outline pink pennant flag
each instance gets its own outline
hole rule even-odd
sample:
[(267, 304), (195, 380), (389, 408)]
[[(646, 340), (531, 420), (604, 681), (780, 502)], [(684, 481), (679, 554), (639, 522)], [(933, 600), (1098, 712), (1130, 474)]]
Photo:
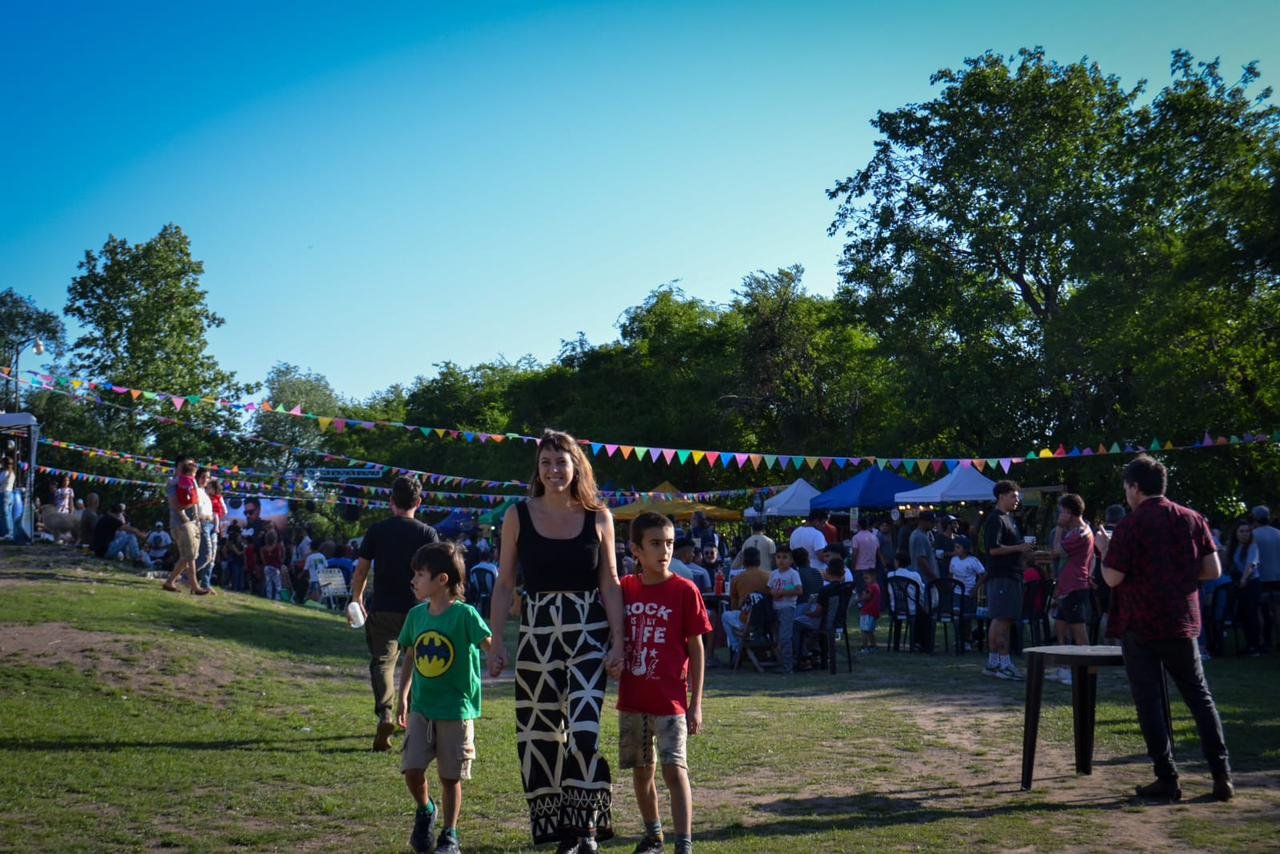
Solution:
[(302, 416), (302, 411), (300, 405), (294, 405), (296, 406), (288, 410), (288, 414), (296, 416)]
[(177, 396), (171, 396), (171, 400), (176, 410), (181, 410), (183, 406), (186, 402), (185, 398)]
[(822, 466), (824, 470), (829, 470), (829, 469), (833, 462), (833, 458), (829, 457), (821, 457), (820, 460)]
[(930, 465), (934, 473), (938, 473), (945, 463), (940, 459), (935, 459), (930, 462)]
[(743, 468), (750, 458), (750, 455), (745, 453), (735, 453), (734, 459), (739, 469)]
[(663, 458), (666, 463), (670, 464), (676, 453), (675, 449), (663, 448), (661, 452)]
[(615, 444), (606, 444), (605, 447), (606, 453), (608, 457), (612, 457), (618, 450), (619, 446)]

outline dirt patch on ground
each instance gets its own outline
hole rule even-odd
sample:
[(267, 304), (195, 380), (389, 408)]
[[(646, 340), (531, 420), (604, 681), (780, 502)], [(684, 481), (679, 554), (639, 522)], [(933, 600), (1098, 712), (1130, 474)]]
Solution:
[(103, 632), (89, 632), (62, 623), (46, 623), (33, 625), (0, 624), (0, 661), (54, 669), (70, 668), (126, 695), (184, 696), (219, 705), (223, 696), (222, 689), (232, 682), (233, 670), (185, 653), (186, 649), (162, 647), (158, 642)]

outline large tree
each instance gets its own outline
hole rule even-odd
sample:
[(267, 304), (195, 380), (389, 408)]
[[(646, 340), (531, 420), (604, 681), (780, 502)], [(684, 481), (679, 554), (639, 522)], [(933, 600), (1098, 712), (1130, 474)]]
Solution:
[[(32, 298), (20, 295), (12, 287), (0, 292), (0, 366), (10, 373), (20, 366), (20, 357), (24, 351), (37, 345), (54, 357), (61, 355), (64, 345), (64, 326), (59, 316), (54, 312), (41, 308)], [(15, 404), (20, 400), (21, 378), (10, 377), (8, 393), (0, 399), (0, 410), (9, 408), (11, 399)]]

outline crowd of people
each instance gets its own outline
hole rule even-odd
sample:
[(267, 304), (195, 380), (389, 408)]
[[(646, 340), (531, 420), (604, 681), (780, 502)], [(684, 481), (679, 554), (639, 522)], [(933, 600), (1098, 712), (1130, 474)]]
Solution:
[[(710, 640), (718, 628), (737, 663), (762, 629), (770, 654), (783, 674), (812, 664), (813, 654), (836, 654), (824, 644), (856, 608), (862, 654), (877, 649), (876, 626), (884, 611), (913, 623), (915, 648), (932, 651), (935, 614), (944, 607), (987, 631), (962, 631), (957, 643), (986, 647), (985, 675), (1018, 680), (1015, 635), (1029, 612), (1051, 613), (1058, 643), (1086, 645), (1091, 622), (1121, 645), (1137, 714), (1157, 779), (1137, 792), (1145, 798), (1178, 799), (1181, 791), (1164, 717), (1160, 674), (1169, 673), (1194, 716), (1217, 799), (1230, 800), (1233, 792), (1225, 739), (1201, 663), (1228, 616), (1242, 624), (1248, 656), (1273, 649), (1280, 584), (1280, 534), (1263, 504), (1233, 526), (1226, 542), (1201, 514), (1166, 499), (1164, 465), (1143, 454), (1125, 466), (1125, 503), (1091, 515), (1082, 497), (1070, 493), (1037, 510), (1022, 509), (1020, 485), (1008, 479), (996, 483), (988, 512), (970, 521), (924, 509), (911, 519), (856, 517), (846, 538), (823, 510), (773, 537), (764, 519), (728, 536), (701, 513), (684, 521), (642, 512), (620, 538), (578, 442), (549, 430), (538, 444), (537, 469), (530, 497), (508, 508), (494, 543), (479, 529), (448, 543), (419, 518), (421, 483), (400, 476), (391, 487), (392, 516), (373, 524), (353, 543), (319, 542), (306, 527), (280, 530), (251, 513), (230, 522), (218, 483), (190, 458), (180, 457), (164, 492), (169, 516), (147, 532), (132, 525), (122, 504), (100, 513), (96, 494), (79, 503), (65, 478), (52, 489), (51, 513), (78, 519), (66, 529), (100, 556), (168, 570), (164, 588), (207, 595), (217, 588), (276, 597), (286, 589), (296, 602), (319, 597), (321, 572), (340, 569), (353, 597), (348, 619), (365, 629), (376, 720), (374, 750), (388, 750), (397, 731), (406, 731), (400, 769), (417, 807), (411, 840), (415, 851), (458, 852), (461, 781), (470, 777), (482, 666), (495, 678), (514, 665), (517, 746), (533, 841), (559, 843), (559, 854), (588, 854), (613, 835), (610, 767), (599, 742), (607, 679), (618, 679), (619, 765), (631, 770), (644, 831), (636, 852), (664, 851), (654, 771), (659, 764), (670, 794), (677, 852), (692, 850), (687, 738), (702, 729), (703, 668), (717, 665)], [(486, 598), (473, 597), (468, 585), (484, 569), (493, 574)], [(512, 663), (503, 637), (513, 613), (521, 625)], [(436, 762), (443, 802), (432, 800), (424, 772)], [(438, 680), (451, 680), (450, 702), (439, 702)], [(1035, 532), (1051, 521), (1044, 546)]]

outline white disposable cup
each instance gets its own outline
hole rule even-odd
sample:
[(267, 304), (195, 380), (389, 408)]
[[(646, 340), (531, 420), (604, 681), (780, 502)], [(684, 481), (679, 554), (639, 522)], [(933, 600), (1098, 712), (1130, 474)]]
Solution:
[(347, 613), (350, 619), (350, 624), (353, 629), (358, 629), (363, 627), (365, 620), (363, 611), (358, 602), (351, 602), (347, 608)]
[(1036, 536), (1024, 536), (1024, 543), (1031, 545), (1034, 545), (1036, 542)]

